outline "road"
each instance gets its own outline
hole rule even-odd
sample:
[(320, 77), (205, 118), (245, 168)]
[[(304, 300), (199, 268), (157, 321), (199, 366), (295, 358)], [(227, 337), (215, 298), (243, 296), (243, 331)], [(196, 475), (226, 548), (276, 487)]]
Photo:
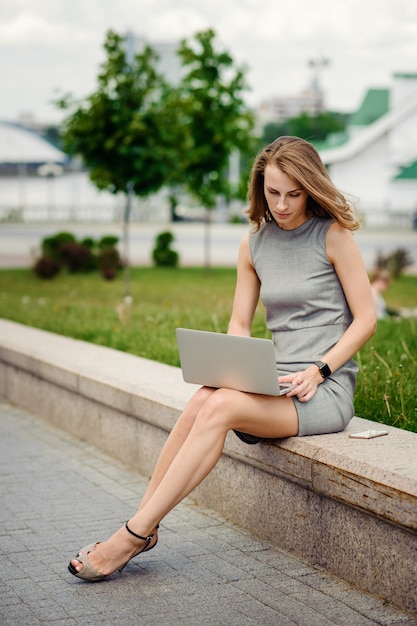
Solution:
[[(246, 224), (239, 225), (214, 223), (210, 227), (210, 245), (207, 246), (207, 228), (205, 224), (192, 222), (180, 222), (175, 224), (153, 223), (135, 223), (130, 225), (129, 250), (132, 265), (151, 265), (151, 255), (156, 235), (168, 229), (174, 234), (175, 240), (173, 246), (180, 254), (180, 264), (200, 266), (206, 264), (208, 249), (211, 266), (235, 266), (239, 242), (248, 228)], [(114, 234), (122, 238), (122, 225), (113, 223), (78, 223), (70, 224), (54, 223), (20, 224), (2, 223), (0, 227), (0, 267), (29, 267), (38, 253), (40, 244), (43, 237), (65, 230), (72, 233), (79, 239), (88, 236), (99, 238), (103, 235)], [(362, 229), (355, 234), (367, 268), (371, 269), (379, 252), (387, 254), (400, 248), (408, 250), (414, 265), (408, 270), (417, 273), (417, 230), (394, 229)]]

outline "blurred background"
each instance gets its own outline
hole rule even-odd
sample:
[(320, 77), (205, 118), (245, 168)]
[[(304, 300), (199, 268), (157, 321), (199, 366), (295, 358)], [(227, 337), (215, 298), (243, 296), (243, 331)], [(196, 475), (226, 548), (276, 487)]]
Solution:
[[(68, 149), (65, 132), (77, 109), (73, 102), (84, 103), (99, 90), (97, 82), (101, 67), (111, 58), (104, 45), (110, 31), (119, 34), (128, 64), (149, 47), (156, 53), (153, 61), (158, 74), (173, 87), (178, 87), (186, 76), (188, 93), (192, 90), (191, 66), (177, 53), (183, 41), (193, 50), (199, 42), (197, 34), (213, 30), (212, 44), (218, 58), (225, 51), (232, 61), (224, 69), (223, 75), (242, 73), (245, 86), (239, 89), (239, 112), (254, 116), (239, 144), (225, 137), (227, 165), (214, 174), (228, 180), (228, 191), (218, 185), (215, 202), (176, 179), (175, 211), (172, 202), (172, 181), (142, 192), (132, 187), (128, 218), (135, 223), (156, 223), (207, 220), (206, 207), (210, 208), (210, 220), (219, 223), (242, 222), (245, 203), (241, 180), (246, 180), (250, 159), (260, 146), (282, 134), (294, 134), (305, 137), (317, 147), (335, 184), (354, 197), (366, 228), (398, 229), (410, 232), (417, 228), (417, 5), (414, 0), (346, 0), (342, 4), (327, 0), (264, 1), (261, 5), (253, 0), (210, 1), (194, 0), (142, 0), (138, 4), (129, 0), (58, 3), (47, 0), (3, 0), (0, 9), (0, 57), (1, 67), (0, 130), (0, 224), (31, 224), (96, 222), (109, 224), (121, 221), (126, 210), (126, 192), (111, 181), (91, 180), (91, 159)], [(74, 105), (58, 106), (69, 92)], [(214, 178), (212, 165), (205, 172), (206, 180)], [(200, 59), (200, 71), (206, 60)]]
[[(0, 317), (178, 365), (173, 329), (179, 324), (219, 331), (227, 327), (239, 242), (248, 228), (245, 213), (248, 176), (257, 150), (281, 135), (296, 135), (310, 141), (317, 149), (335, 183), (358, 207), (363, 227), (355, 235), (370, 276), (379, 318), (378, 332), (360, 354), (360, 377), (355, 402), (357, 414), (417, 432), (416, 381), (417, 254), (417, 0), (227, 0), (70, 0), (1, 0), (0, 11)], [(263, 312), (259, 309), (258, 333), (265, 333)], [(179, 264), (182, 272), (171, 272)]]

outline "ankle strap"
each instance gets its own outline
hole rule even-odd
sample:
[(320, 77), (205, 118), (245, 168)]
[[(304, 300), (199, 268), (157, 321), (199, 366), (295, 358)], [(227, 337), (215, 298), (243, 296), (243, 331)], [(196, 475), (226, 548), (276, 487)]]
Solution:
[(150, 541), (153, 537), (153, 535), (151, 535), (146, 537), (140, 536), (142, 535), (137, 534), (130, 529), (128, 525), (128, 523), (126, 520), (125, 526), (126, 530), (132, 535), (137, 538), (143, 541), (147, 541), (149, 543)]

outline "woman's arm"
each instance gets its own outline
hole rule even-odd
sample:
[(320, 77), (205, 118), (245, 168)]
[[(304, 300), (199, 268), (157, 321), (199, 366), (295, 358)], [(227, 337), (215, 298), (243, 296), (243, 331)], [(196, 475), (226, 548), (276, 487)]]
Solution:
[(249, 233), (242, 240), (239, 249), (237, 267), (237, 279), (231, 316), (228, 328), (228, 333), (236, 335), (250, 336), (252, 323), (259, 297), (260, 283), (252, 263), (249, 244)]
[(337, 224), (333, 224), (330, 228), (327, 235), (327, 250), (328, 258), (333, 264), (343, 289), (353, 317), (352, 323), (338, 342), (327, 354), (321, 356), (328, 365), (333, 372), (349, 360), (370, 338), (376, 330), (376, 317), (375, 306), (366, 269), (360, 252), (352, 233)]
[[(332, 372), (336, 370), (349, 360), (369, 339), (374, 333), (376, 329), (376, 315), (374, 302), (367, 273), (358, 247), (352, 233), (335, 223), (329, 228), (326, 241), (327, 254), (335, 269), (343, 289), (354, 320), (339, 340), (326, 354), (320, 355), (320, 360), (328, 364)], [(295, 385), (295, 389), (286, 395), (296, 395), (300, 401), (306, 402), (314, 396), (318, 385), (322, 383), (323, 379), (316, 365), (311, 365), (306, 370), (279, 377), (279, 382), (290, 382)]]

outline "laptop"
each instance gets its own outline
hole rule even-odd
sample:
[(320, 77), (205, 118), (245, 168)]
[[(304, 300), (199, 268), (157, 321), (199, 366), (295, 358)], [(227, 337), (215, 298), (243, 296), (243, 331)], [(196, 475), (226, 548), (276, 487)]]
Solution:
[(216, 388), (224, 387), (252, 393), (276, 396), (283, 395), (293, 388), (288, 384), (279, 384), (276, 366), (275, 350), (272, 340), (260, 338), (246, 337), (191, 329), (177, 328), (176, 335), (181, 366), (183, 377), (185, 382)]

